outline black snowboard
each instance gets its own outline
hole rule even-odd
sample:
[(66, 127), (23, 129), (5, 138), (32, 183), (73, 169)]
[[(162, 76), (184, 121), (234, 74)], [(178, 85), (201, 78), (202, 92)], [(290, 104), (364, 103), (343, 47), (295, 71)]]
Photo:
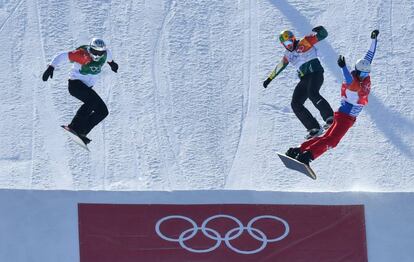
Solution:
[(316, 175), (313, 170), (309, 166), (302, 163), (297, 160), (287, 156), (284, 154), (277, 152), (278, 155), (281, 160), (286, 167), (290, 169), (295, 170), (302, 173), (315, 180), (316, 180)]

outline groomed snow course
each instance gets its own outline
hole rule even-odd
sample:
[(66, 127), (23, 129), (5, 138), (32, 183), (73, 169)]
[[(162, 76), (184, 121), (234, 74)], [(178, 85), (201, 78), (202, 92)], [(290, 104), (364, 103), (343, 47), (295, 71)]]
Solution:
[[(412, 75), (414, 20), (414, 3), (410, 1), (301, 1), (273, 0), (239, 1), (181, 1), (167, 0), (145, 1), (40, 1), (6, 1), (0, 3), (0, 45), (2, 56), (0, 83), (1, 112), (0, 127), (0, 187), (20, 189), (113, 190), (177, 190), (200, 189), (237, 189), (291, 191), (347, 191), (412, 192), (414, 188), (414, 123)], [(302, 142), (305, 131), (290, 109), (291, 94), (298, 79), (291, 65), (264, 90), (261, 83), (282, 57), (283, 48), (278, 42), (278, 32), (289, 28), (299, 36), (307, 34), (316, 25), (324, 25), (329, 33), (329, 37), (318, 45), (320, 58), (326, 70), (324, 84), (321, 91), (335, 110), (339, 103), (341, 73), (336, 63), (337, 55), (343, 54), (350, 65), (363, 56), (370, 44), (369, 34), (374, 29), (380, 29), (378, 49), (373, 64), (370, 102), (341, 143), (312, 164), (319, 178), (314, 182), (284, 168), (275, 153)], [(91, 37), (101, 37), (106, 40), (120, 66), (119, 73), (115, 74), (107, 68), (94, 88), (107, 103), (111, 115), (91, 132), (91, 153), (86, 152), (70, 141), (60, 129), (60, 124), (68, 124), (81, 103), (68, 94), (67, 79), (70, 64), (62, 64), (48, 82), (41, 81), (41, 74), (55, 54), (73, 49), (88, 42)], [(312, 112), (320, 119), (313, 106), (307, 103)]]

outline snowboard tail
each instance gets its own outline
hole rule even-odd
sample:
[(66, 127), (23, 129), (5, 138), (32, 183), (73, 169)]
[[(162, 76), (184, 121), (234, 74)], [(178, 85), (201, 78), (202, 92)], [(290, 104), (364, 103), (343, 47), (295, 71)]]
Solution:
[(77, 144), (88, 151), (90, 151), (86, 144), (84, 142), (78, 135), (77, 133), (67, 126), (63, 125), (61, 127), (65, 130), (69, 137)]
[(285, 166), (286, 167), (293, 170), (297, 171), (304, 174), (312, 179), (316, 180), (316, 178), (317, 178), (315, 173), (310, 167), (310, 166), (303, 163), (297, 160), (287, 156), (284, 154), (277, 152), (277, 154)]

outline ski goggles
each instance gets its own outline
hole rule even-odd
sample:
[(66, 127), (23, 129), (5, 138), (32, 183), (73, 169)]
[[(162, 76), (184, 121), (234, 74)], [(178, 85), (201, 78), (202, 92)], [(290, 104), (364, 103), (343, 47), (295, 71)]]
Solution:
[(106, 52), (105, 50), (103, 51), (96, 50), (92, 48), (90, 48), (89, 51), (92, 55), (96, 56), (100, 56), (99, 57), (104, 55)]
[(293, 48), (293, 41), (291, 40), (287, 40), (281, 43), (285, 46), (284, 47), (290, 50), (294, 49)]
[(358, 74), (361, 79), (362, 77), (362, 79), (367, 77), (369, 74), (369, 72), (367, 72), (359, 71), (359, 74)]

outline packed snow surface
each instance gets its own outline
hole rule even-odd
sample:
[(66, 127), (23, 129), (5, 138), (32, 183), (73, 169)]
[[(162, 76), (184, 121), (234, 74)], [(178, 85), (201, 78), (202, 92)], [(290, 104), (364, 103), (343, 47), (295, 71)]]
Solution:
[[(414, 191), (414, 81), (413, 69), (414, 1), (371, 0), (327, 1), (247, 0), (184, 1), (166, 0), (103, 1), (99, 0), (25, 1), (0, 1), (0, 48), (2, 56), (0, 80), (0, 188), (16, 189), (121, 190), (181, 190), (238, 189), (278, 191)], [(290, 108), (291, 95), (298, 79), (291, 65), (264, 90), (261, 83), (280, 60), (284, 51), (278, 40), (278, 33), (284, 29), (291, 29), (299, 37), (309, 33), (317, 25), (325, 26), (330, 35), (317, 46), (325, 72), (325, 80), (321, 92), (336, 110), (339, 103), (342, 77), (336, 61), (339, 54), (344, 55), (349, 65), (365, 55), (370, 43), (370, 31), (380, 29), (378, 48), (372, 67), (372, 89), (369, 103), (337, 148), (329, 151), (311, 164), (318, 176), (316, 181), (286, 169), (275, 154), (303, 141), (305, 130)], [(53, 78), (43, 83), (41, 75), (54, 55), (88, 43), (91, 37), (103, 37), (120, 67), (116, 75), (108, 66), (94, 88), (108, 105), (110, 115), (90, 133), (90, 153), (73, 143), (59, 126), (69, 122), (81, 104), (67, 92), (67, 80), (71, 64), (62, 64), (55, 70)], [(308, 108), (321, 120), (313, 105), (307, 102)]]

